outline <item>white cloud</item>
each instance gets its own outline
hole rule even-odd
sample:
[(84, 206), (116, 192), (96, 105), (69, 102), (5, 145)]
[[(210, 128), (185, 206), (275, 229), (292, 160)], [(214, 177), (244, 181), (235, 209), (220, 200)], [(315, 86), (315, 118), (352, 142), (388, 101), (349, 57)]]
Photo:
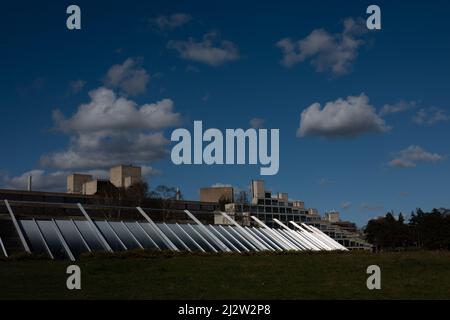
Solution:
[(351, 207), (352, 203), (348, 201), (341, 203), (341, 208), (345, 210), (347, 210)]
[(238, 60), (240, 56), (238, 48), (233, 42), (226, 40), (221, 40), (219, 34), (216, 32), (211, 32), (204, 35), (203, 40), (198, 42), (194, 39), (190, 38), (186, 41), (168, 41), (168, 48), (177, 50), (182, 58), (206, 64), (212, 66), (218, 66), (228, 62)]
[(369, 211), (379, 211), (384, 210), (384, 207), (381, 205), (375, 205), (364, 202), (360, 205), (361, 209)]
[(265, 123), (265, 119), (260, 118), (256, 117), (254, 118), (252, 118), (249, 123), (251, 127), (256, 129), (261, 128), (263, 127)]
[[(67, 176), (73, 173), (69, 171), (60, 171), (50, 172), (40, 169), (35, 169), (25, 172), (20, 175), (11, 177), (5, 173), (0, 174), (0, 186), (9, 189), (23, 190), (27, 189), (28, 183), (28, 177), (32, 176), (32, 190), (63, 192), (66, 190)], [(109, 170), (102, 170), (99, 169), (95, 170), (87, 170), (78, 172), (78, 173), (89, 174), (93, 176), (93, 179), (109, 179)], [(147, 177), (159, 174), (159, 171), (149, 166), (142, 166), (142, 177)]]
[(121, 64), (117, 64), (112, 66), (108, 71), (106, 75), (103, 80), (104, 83), (107, 87), (120, 89), (122, 93), (127, 95), (134, 96), (142, 93), (146, 91), (147, 86), (150, 80), (150, 76), (145, 69), (141, 68), (140, 61), (130, 58), (129, 58)]
[(416, 107), (417, 103), (416, 101), (403, 101), (403, 100), (393, 104), (385, 104), (380, 111), (380, 115), (383, 116), (391, 114), (400, 113), (406, 111), (407, 111)]
[(414, 115), (413, 120), (416, 124), (423, 125), (433, 125), (439, 122), (445, 122), (450, 121), (450, 117), (444, 110), (436, 108), (437, 107), (431, 107), (429, 108), (425, 108), (421, 109)]
[(91, 100), (88, 104), (80, 105), (76, 113), (67, 120), (59, 110), (54, 112), (54, 120), (57, 128), (70, 136), (70, 144), (68, 149), (44, 155), (41, 159), (41, 166), (67, 170), (79, 168), (83, 169), (106, 168), (122, 163), (129, 163), (144, 164), (162, 158), (167, 152), (166, 147), (169, 142), (164, 136), (162, 130), (179, 124), (181, 120), (180, 114), (173, 111), (173, 103), (169, 98), (156, 103), (139, 106), (134, 102), (125, 98), (117, 97), (112, 90), (101, 87), (89, 93)]
[(297, 132), (298, 137), (309, 136), (322, 136), (331, 138), (356, 136), (372, 132), (385, 132), (390, 129), (382, 118), (378, 116), (374, 107), (369, 104), (369, 98), (364, 94), (357, 96), (349, 96), (345, 99), (340, 98), (334, 101), (328, 102), (322, 108), (320, 103), (314, 103), (305, 109), (301, 114), (300, 126)]
[(213, 188), (228, 187), (232, 187), (232, 185), (230, 184), (225, 184), (218, 182), (220, 183), (216, 183), (210, 186)]
[(69, 90), (70, 94), (74, 94), (78, 93), (83, 89), (86, 84), (86, 81), (82, 80), (74, 80), (76, 81), (71, 81), (69, 84)]
[(403, 168), (409, 168), (416, 167), (418, 163), (436, 163), (443, 160), (445, 157), (442, 155), (436, 153), (432, 153), (427, 151), (421, 147), (416, 145), (412, 145), (407, 148), (393, 154), (393, 157), (391, 161), (388, 162), (389, 166)]
[(299, 63), (310, 59), (311, 64), (315, 67), (316, 71), (321, 72), (329, 71), (335, 75), (341, 75), (349, 72), (351, 68), (352, 62), (357, 58), (359, 48), (365, 43), (360, 37), (367, 32), (364, 20), (348, 18), (343, 23), (344, 27), (342, 33), (332, 34), (323, 29), (314, 29), (308, 36), (303, 39), (296, 41), (289, 38), (285, 38), (277, 42), (276, 46), (282, 50), (283, 56), (281, 63), (287, 67), (291, 67)]
[(174, 13), (176, 14), (166, 15), (161, 15), (151, 20), (160, 30), (170, 30), (182, 26), (186, 24), (192, 20), (192, 16), (188, 14), (184, 13)]

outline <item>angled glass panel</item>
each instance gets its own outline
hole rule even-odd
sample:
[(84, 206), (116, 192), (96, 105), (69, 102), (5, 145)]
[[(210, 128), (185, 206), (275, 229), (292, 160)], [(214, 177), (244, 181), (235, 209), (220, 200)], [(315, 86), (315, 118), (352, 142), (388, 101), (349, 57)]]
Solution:
[(57, 259), (65, 259), (69, 258), (66, 251), (63, 246), (55, 230), (55, 226), (53, 225), (53, 221), (38, 220), (40, 221), (36, 221), (40, 228), (48, 246), (53, 255)]
[(24, 234), (27, 239), (27, 241), (30, 246), (32, 253), (45, 254), (49, 255), (48, 254), (48, 253), (43, 240), (35, 223), (31, 220), (20, 220), (19, 223), (21, 226), (24, 232)]
[(186, 250), (185, 245), (181, 242), (182, 240), (178, 237), (177, 239), (176, 233), (174, 237), (174, 233), (169, 228), (167, 224), (166, 225), (158, 223), (157, 225), (160, 229), (169, 239), (179, 250)]
[(245, 227), (246, 231), (248, 232), (261, 243), (266, 247), (267, 247), (267, 250), (275, 250), (275, 248), (272, 244), (268, 242), (262, 237), (253, 230), (255, 228), (251, 228)]
[(121, 222), (113, 221), (114, 222), (109, 222), (110, 225), (114, 230), (121, 240), (129, 250), (136, 249), (140, 249), (140, 247), (138, 243), (133, 239), (133, 237), (130, 232)]
[(136, 238), (142, 245), (145, 249), (151, 249), (149, 250), (159, 249), (155, 242), (146, 234), (144, 230), (142, 230), (141, 226), (136, 223), (138, 222), (124, 222), (126, 225)]
[(233, 245), (230, 241), (221, 234), (211, 225), (207, 225), (208, 230), (212, 233), (225, 245), (231, 250), (234, 251), (240, 251), (237, 247)]
[(148, 223), (144, 222), (139, 222), (139, 223), (142, 227), (148, 234), (152, 239), (159, 247), (160, 249), (165, 250), (171, 250), (171, 249), (165, 242), (152, 226)]
[(180, 239), (182, 241), (193, 251), (201, 251), (199, 248), (193, 241), (178, 225), (174, 224), (167, 224), (167, 227), (173, 231)]
[(219, 252), (223, 251), (222, 250), (216, 242), (209, 234), (205, 232), (205, 230), (198, 225), (191, 225), (205, 240)]
[(247, 249), (251, 251), (255, 251), (255, 248), (248, 243), (250, 242), (237, 231), (237, 228), (229, 226), (225, 226), (224, 228), (233, 236)]
[(179, 224), (179, 225), (195, 242), (202, 247), (204, 251), (208, 252), (212, 252), (213, 251), (197, 233), (191, 227), (186, 224)]
[(103, 236), (106, 240), (114, 252), (127, 250), (126, 249), (123, 245), (118, 238), (118, 237), (113, 231), (106, 221), (94, 221), (94, 222), (99, 229)]
[(237, 248), (241, 251), (248, 251), (247, 247), (242, 244), (240, 239), (238, 239), (229, 232), (222, 226), (214, 226), (215, 229), (224, 237), (229, 241)]
[(274, 236), (268, 229), (264, 228), (259, 228), (258, 231), (260, 232), (277, 244), (278, 246), (284, 250), (288, 250), (289, 249), (286, 244), (279, 239), (279, 238)]
[(271, 237), (266, 236), (265, 234), (261, 232), (261, 228), (259, 228), (256, 227), (251, 229), (255, 234), (259, 235), (261, 239), (264, 239), (266, 243), (270, 244), (270, 246), (276, 250), (283, 250), (283, 248), (279, 246), (279, 244)]
[(67, 220), (57, 220), (55, 221), (59, 228), (66, 242), (75, 258), (79, 257), (82, 253), (89, 252), (89, 249), (85, 245), (82, 238), (81, 238), (72, 222)]
[[(247, 230), (235, 227), (233, 230), (241, 235), (241, 237), (247, 240), (253, 247), (250, 248), (253, 250), (257, 250), (255, 249), (262, 250), (268, 250), (265, 248), (263, 248), (264, 244), (257, 243), (251, 236), (247, 234)], [(248, 245), (248, 243), (245, 244)]]
[(85, 240), (93, 252), (94, 251), (103, 251), (105, 250), (100, 241), (98, 237), (93, 231), (91, 227), (87, 221), (85, 221), (75, 220), (74, 222)]
[(0, 236), (0, 257), (7, 257), (7, 255), (5, 247), (1, 238)]

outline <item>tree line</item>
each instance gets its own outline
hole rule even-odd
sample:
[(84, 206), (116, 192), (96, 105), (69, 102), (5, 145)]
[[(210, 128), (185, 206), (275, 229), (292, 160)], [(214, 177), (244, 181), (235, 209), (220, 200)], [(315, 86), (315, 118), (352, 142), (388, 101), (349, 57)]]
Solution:
[(401, 212), (397, 219), (393, 212), (389, 212), (383, 217), (370, 220), (364, 230), (368, 242), (374, 245), (376, 250), (408, 249), (413, 248), (435, 250), (450, 250), (450, 209), (434, 209), (430, 212), (425, 212), (418, 208), (415, 212), (412, 212), (410, 217), (407, 222)]

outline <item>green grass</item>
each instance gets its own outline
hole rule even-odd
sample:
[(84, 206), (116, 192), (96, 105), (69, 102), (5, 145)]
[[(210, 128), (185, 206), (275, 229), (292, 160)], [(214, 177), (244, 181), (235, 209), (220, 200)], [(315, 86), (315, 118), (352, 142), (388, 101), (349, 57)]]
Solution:
[[(66, 289), (66, 267), (72, 263), (65, 261), (51, 261), (40, 259), (13, 259), (0, 262), (0, 299), (450, 299), (450, 252), (398, 252), (374, 254), (361, 252), (339, 253), (299, 253), (238, 255), (238, 254), (204, 255), (144, 252), (131, 252), (124, 254), (114, 255), (100, 254), (93, 256), (86, 256), (75, 263), (82, 268), (82, 291), (70, 291)], [(382, 289), (370, 291), (366, 287), (366, 267), (372, 264), (380, 265), (382, 273)]]

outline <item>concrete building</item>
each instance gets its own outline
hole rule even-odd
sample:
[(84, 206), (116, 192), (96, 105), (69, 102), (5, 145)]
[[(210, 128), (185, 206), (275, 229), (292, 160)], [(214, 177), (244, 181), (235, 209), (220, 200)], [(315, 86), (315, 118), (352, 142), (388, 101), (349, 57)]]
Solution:
[(350, 249), (369, 249), (371, 247), (358, 232), (353, 232), (348, 228), (343, 228), (338, 225), (340, 218), (338, 212), (328, 212), (323, 219), (315, 208), (305, 208), (305, 202), (298, 200), (290, 200), (287, 193), (278, 193), (273, 197), (271, 190), (266, 190), (264, 181), (260, 180), (254, 180), (251, 184), (251, 202), (247, 204), (237, 203), (230, 203), (226, 205), (226, 209), (227, 213), (234, 216), (236, 220), (245, 225), (248, 221), (245, 217), (254, 216), (261, 220), (268, 226), (274, 228), (278, 228), (277, 224), (273, 221), (276, 219), (289, 226), (289, 221), (293, 221), (297, 223), (304, 223), (314, 226), (340, 243)]
[(332, 223), (335, 223), (340, 221), (340, 213), (336, 211), (330, 211), (325, 213), (325, 220), (326, 220)]
[(88, 174), (80, 174), (76, 173), (72, 174), (67, 177), (67, 193), (73, 194), (94, 195), (101, 191), (105, 191), (109, 192), (116, 188), (128, 188), (134, 184), (142, 181), (141, 167), (120, 165), (110, 169), (110, 176), (109, 180), (99, 180), (93, 179), (93, 176)]
[(214, 202), (218, 203), (221, 201), (226, 201), (230, 203), (234, 202), (234, 191), (233, 187), (207, 187), (205, 188), (201, 188), (200, 191), (200, 201), (203, 202)]
[(75, 173), (73, 174), (68, 176), (67, 179), (67, 193), (72, 194), (82, 194), (83, 192), (83, 185), (93, 179), (92, 175), (84, 174), (79, 174)]
[(251, 200), (249, 204), (235, 203), (231, 203), (226, 205), (227, 212), (236, 212), (237, 215), (248, 213), (255, 216), (266, 223), (269, 227), (276, 227), (273, 221), (274, 218), (286, 223), (289, 221), (302, 222), (318, 221), (322, 218), (317, 214), (311, 214), (309, 210), (305, 208), (304, 202), (299, 200), (290, 200), (288, 193), (281, 192), (273, 196), (271, 191), (265, 188), (265, 182), (262, 180), (253, 180), (251, 183)]
[(127, 188), (134, 184), (139, 182), (142, 180), (142, 176), (141, 167), (134, 166), (130, 165), (120, 165), (110, 169), (110, 180), (112, 184), (118, 188), (122, 187)]

